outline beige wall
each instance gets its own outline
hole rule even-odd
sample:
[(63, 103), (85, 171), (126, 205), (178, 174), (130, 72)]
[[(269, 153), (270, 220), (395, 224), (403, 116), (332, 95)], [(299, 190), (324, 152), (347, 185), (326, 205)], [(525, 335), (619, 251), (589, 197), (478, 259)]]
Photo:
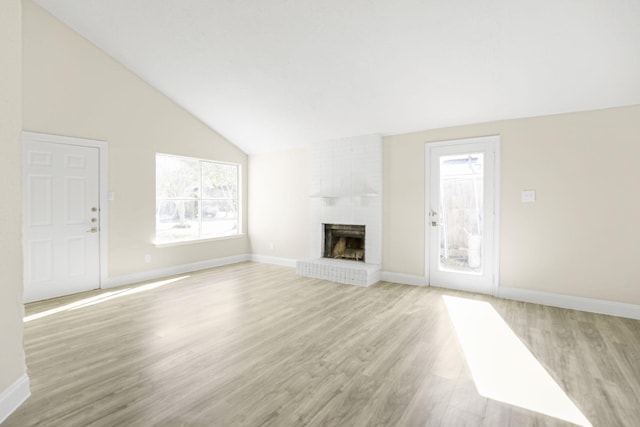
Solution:
[(309, 244), (310, 208), (309, 189), (309, 150), (291, 150), (251, 156), (249, 162), (249, 224), (252, 254), (280, 258), (295, 259), (309, 258)]
[(0, 182), (0, 192), (2, 199), (0, 206), (0, 285), (0, 394), (25, 373), (25, 363), (23, 349), (23, 332), (21, 216), (21, 175), (20, 156), (21, 106), (21, 9), (19, 0), (2, 0), (0, 4), (0, 168), (2, 175)]
[[(629, 107), (481, 124), (386, 137), (384, 143), (383, 270), (421, 276), (424, 272), (424, 159), (425, 143), (444, 140), (495, 134), (501, 135), (500, 286), (510, 287), (629, 303), (640, 304), (640, 271), (637, 267), (640, 237), (640, 194), (637, 187), (640, 182), (640, 106)], [(537, 189), (537, 202), (533, 204), (520, 203), (520, 191), (524, 189)]]
[[(640, 269), (636, 269), (640, 240), (640, 228), (636, 227), (640, 212), (640, 194), (637, 189), (640, 178), (640, 106), (621, 108), (487, 123), (385, 137), (383, 143), (383, 271), (423, 277), (425, 261), (424, 228), (425, 173), (424, 156), (426, 143), (445, 140), (497, 134), (501, 136), (500, 286), (636, 304), (640, 304)], [(305, 150), (252, 156), (250, 162), (250, 224), (252, 251), (257, 254), (300, 259), (309, 257), (307, 217), (309, 186), (308, 160)], [(520, 191), (524, 189), (536, 189), (538, 201), (533, 204), (520, 203)], [(282, 197), (283, 192), (294, 196)]]
[[(109, 276), (114, 277), (223, 257), (249, 253), (248, 237), (203, 243), (157, 248), (153, 244), (155, 229), (155, 152), (161, 152), (238, 163), (242, 165), (244, 181), (244, 206), (247, 201), (247, 156), (223, 138), (98, 49), (72, 31), (29, 0), (25, 0), (23, 26), (23, 72), (24, 130), (108, 141), (109, 154), (109, 190), (115, 192), (115, 201), (109, 203)], [(143, 263), (145, 253), (153, 256), (150, 264)], [(246, 212), (244, 208), (243, 230), (247, 229)]]

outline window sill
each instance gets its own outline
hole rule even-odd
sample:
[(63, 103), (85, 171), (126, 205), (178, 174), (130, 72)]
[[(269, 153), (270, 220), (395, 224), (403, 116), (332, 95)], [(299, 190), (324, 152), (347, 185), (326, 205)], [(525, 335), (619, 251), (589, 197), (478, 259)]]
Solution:
[(158, 248), (170, 247), (187, 245), (214, 242), (227, 240), (231, 240), (245, 238), (247, 234), (238, 234), (238, 235), (210, 238), (203, 238), (197, 239), (183, 240), (172, 242), (154, 242), (154, 246)]

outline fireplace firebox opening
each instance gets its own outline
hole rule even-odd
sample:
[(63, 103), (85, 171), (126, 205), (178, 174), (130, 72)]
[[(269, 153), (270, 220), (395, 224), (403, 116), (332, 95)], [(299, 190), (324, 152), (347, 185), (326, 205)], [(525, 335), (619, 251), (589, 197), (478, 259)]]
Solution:
[(365, 225), (323, 224), (324, 239), (323, 258), (343, 259), (364, 262), (365, 260)]

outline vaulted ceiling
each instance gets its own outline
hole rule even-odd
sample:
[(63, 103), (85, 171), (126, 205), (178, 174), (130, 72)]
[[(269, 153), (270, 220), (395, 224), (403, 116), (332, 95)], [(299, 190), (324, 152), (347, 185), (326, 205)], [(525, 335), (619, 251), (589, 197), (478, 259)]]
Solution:
[(485, 121), (640, 104), (640, 0), (451, 0), (35, 0), (38, 4), (248, 153), (278, 150), (344, 137), (377, 133), (394, 134)]

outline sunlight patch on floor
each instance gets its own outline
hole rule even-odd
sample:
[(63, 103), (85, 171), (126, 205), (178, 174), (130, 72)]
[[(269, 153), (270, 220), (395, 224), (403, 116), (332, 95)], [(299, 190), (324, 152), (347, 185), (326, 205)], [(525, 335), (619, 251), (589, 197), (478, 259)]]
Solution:
[(61, 312), (74, 310), (101, 303), (117, 298), (142, 292), (158, 288), (178, 281), (189, 277), (188, 275), (175, 278), (158, 281), (130, 288), (127, 288), (103, 293), (58, 307), (53, 308), (45, 311), (27, 316), (23, 319), (25, 323)]
[(480, 301), (447, 296), (443, 296), (447, 308), (453, 323), (479, 394), (488, 398), (584, 426), (592, 425), (561, 388), (489, 303)]

